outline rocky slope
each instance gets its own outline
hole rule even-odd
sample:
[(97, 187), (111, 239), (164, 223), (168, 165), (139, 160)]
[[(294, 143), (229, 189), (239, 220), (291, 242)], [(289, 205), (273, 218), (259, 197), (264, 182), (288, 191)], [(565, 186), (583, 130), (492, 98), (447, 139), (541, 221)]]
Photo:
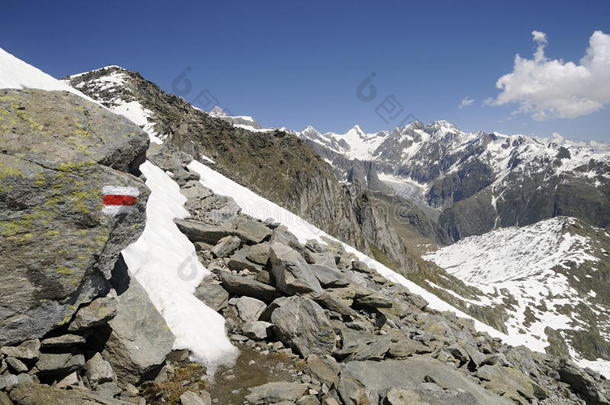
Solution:
[(367, 190), (357, 187), (342, 186), (333, 175), (331, 167), (321, 159), (295, 136), (279, 130), (253, 132), (224, 121), (228, 118), (218, 111), (208, 114), (192, 106), (180, 98), (164, 92), (151, 82), (145, 80), (138, 74), (116, 67), (108, 67), (102, 69), (69, 77), (66, 81), (79, 90), (116, 112), (132, 119), (152, 134), (153, 139), (163, 140), (179, 149), (196, 157), (207, 158), (215, 162), (217, 170), (255, 190), (266, 197), (316, 224), (329, 233), (367, 252), (376, 249), (399, 263), (406, 263), (403, 245), (381, 220), (383, 215), (369, 215), (376, 207), (370, 205)]

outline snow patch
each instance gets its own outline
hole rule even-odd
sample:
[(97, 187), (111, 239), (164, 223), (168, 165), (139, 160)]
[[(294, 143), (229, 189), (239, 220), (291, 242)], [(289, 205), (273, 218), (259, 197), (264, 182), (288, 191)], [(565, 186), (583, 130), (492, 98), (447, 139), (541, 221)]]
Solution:
[(130, 273), (134, 277), (140, 282), (151, 300), (163, 317), (176, 338), (174, 349), (190, 349), (192, 360), (206, 364), (211, 374), (218, 365), (233, 362), (237, 355), (237, 350), (230, 342), (225, 333), (225, 319), (194, 296), (195, 289), (210, 273), (198, 260), (193, 246), (186, 236), (182, 234), (175, 224), (173, 219), (187, 217), (188, 213), (183, 206), (187, 199), (180, 192), (179, 186), (165, 173), (149, 161), (141, 165), (140, 169), (146, 177), (146, 184), (151, 190), (146, 209), (147, 219), (145, 229), (141, 237), (122, 252)]

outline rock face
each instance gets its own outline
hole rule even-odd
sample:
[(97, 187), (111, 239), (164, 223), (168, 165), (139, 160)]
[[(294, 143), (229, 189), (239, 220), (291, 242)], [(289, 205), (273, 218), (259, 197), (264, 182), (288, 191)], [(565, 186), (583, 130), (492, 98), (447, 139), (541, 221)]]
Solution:
[[(40, 90), (0, 90), (0, 224), (0, 273), (4, 274), (0, 288), (0, 346), (43, 335), (53, 328), (68, 322), (79, 306), (108, 291), (111, 272), (121, 250), (138, 238), (144, 227), (145, 206), (148, 192), (144, 184), (132, 175), (143, 161), (148, 143), (148, 136), (129, 121), (75, 95), (64, 92), (48, 92)], [(139, 191), (138, 201), (128, 213), (114, 216), (103, 214), (102, 191), (103, 186), (131, 187)]]

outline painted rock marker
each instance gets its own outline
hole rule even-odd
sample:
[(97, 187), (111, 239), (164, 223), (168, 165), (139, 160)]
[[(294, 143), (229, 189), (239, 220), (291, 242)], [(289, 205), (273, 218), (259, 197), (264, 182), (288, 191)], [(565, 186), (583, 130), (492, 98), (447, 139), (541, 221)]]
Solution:
[(133, 187), (111, 186), (105, 186), (102, 188), (103, 200), (103, 213), (112, 216), (124, 213), (128, 213), (138, 201), (138, 196), (140, 193), (138, 189)]

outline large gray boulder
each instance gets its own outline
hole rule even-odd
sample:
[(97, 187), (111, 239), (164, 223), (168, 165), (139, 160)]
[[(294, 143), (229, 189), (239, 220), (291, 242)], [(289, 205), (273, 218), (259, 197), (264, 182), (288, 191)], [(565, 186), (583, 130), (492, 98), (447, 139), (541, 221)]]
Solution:
[(249, 403), (256, 405), (262, 405), (284, 401), (294, 402), (306, 393), (307, 389), (307, 385), (290, 382), (271, 382), (260, 386), (249, 388), (250, 392), (245, 398)]
[[(381, 397), (392, 388), (415, 391), (414, 398), (425, 399), (425, 403), (432, 405), (445, 405), (448, 398), (456, 399), (456, 404), (477, 405), (509, 405), (513, 402), (493, 394), (477, 384), (476, 380), (457, 370), (452, 369), (438, 360), (422, 358), (415, 358), (407, 360), (386, 360), (382, 362), (374, 361), (351, 361), (346, 364), (340, 376), (347, 383), (341, 384), (340, 395), (346, 404), (354, 403), (351, 399), (355, 386), (365, 387), (367, 394), (374, 397)], [(435, 399), (433, 394), (426, 392), (428, 387), (423, 384), (429, 381), (434, 381), (437, 385), (450, 392), (450, 396), (441, 396)], [(461, 397), (453, 393), (460, 392), (469, 394)], [(457, 402), (458, 398), (462, 402)]]
[(102, 355), (111, 365), (117, 376), (120, 383), (128, 383), (135, 384), (156, 374), (163, 365), (167, 356), (172, 349), (175, 338), (164, 320), (148, 297), (147, 293), (135, 278), (129, 278), (127, 271), (123, 266), (119, 266), (115, 272), (114, 285), (118, 294), (118, 303), (117, 314), (108, 324), (111, 330)]
[[(57, 91), (27, 90), (0, 90), (0, 251), (0, 303), (0, 346), (42, 336), (55, 327), (68, 323), (76, 310), (96, 297), (107, 293), (112, 270), (121, 250), (138, 238), (145, 226), (145, 210), (148, 190), (142, 181), (132, 175), (144, 160), (149, 138), (142, 130), (126, 119), (71, 93)], [(103, 186), (133, 187), (141, 193), (129, 213), (108, 215), (103, 212)]]
[(129, 405), (133, 403), (116, 399), (108, 398), (95, 392), (78, 390), (66, 390), (39, 384), (21, 384), (12, 389), (9, 395), (15, 405), (106, 405)]
[(300, 354), (305, 357), (311, 354), (330, 354), (334, 350), (336, 336), (332, 326), (323, 309), (315, 302), (308, 298), (295, 296), (278, 300), (279, 307), (272, 312), (271, 317), (271, 321), (274, 325), (274, 330), (279, 340), (296, 350)]
[(318, 280), (303, 257), (294, 249), (286, 245), (276, 242), (272, 242), (270, 246), (270, 258), (272, 266), (272, 273), (275, 279), (276, 285), (279, 290), (289, 295), (312, 292), (321, 292), (322, 288)]

